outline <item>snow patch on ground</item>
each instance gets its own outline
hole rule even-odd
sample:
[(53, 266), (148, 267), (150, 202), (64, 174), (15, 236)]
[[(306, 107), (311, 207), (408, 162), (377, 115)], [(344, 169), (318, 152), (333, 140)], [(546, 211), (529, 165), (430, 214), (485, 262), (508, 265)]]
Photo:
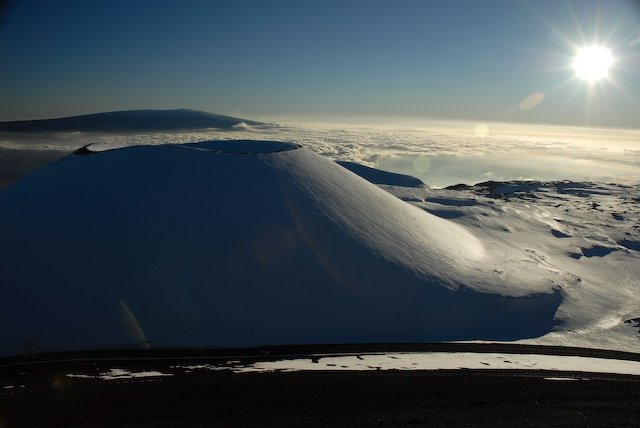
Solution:
[(640, 375), (640, 362), (634, 361), (592, 358), (588, 357), (543, 355), (458, 352), (454, 353), (442, 352), (423, 352), (419, 353), (398, 353), (368, 354), (341, 356), (321, 356), (309, 358), (300, 358), (222, 365), (209, 364), (186, 366), (174, 366), (185, 370), (226, 370), (238, 373), (261, 372), (330, 371), (401, 370), (457, 370), (462, 369), (485, 370), (507, 369), (516, 370), (545, 370)]
[(129, 370), (115, 368), (105, 372), (94, 375), (80, 374), (69, 373), (65, 375), (68, 377), (73, 378), (95, 379), (108, 380), (108, 381), (115, 380), (122, 380), (142, 378), (152, 378), (157, 377), (174, 376), (170, 373), (164, 373), (157, 371), (146, 371), (134, 372)]

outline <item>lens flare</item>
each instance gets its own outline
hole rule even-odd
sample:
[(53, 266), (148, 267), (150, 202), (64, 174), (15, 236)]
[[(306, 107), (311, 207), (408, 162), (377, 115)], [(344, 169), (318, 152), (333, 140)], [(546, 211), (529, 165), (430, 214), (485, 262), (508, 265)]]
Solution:
[(474, 128), (474, 134), (478, 137), (487, 137), (489, 134), (489, 127), (487, 124), (481, 123)]

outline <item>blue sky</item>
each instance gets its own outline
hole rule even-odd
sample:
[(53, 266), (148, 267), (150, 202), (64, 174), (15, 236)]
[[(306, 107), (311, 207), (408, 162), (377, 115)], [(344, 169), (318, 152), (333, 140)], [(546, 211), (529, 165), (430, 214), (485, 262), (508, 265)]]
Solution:
[[(348, 1), (148, 1), (56, 1), (13, 1), (0, 21), (0, 120), (28, 119), (137, 108), (194, 108), (222, 114), (235, 114), (258, 119), (266, 117), (344, 117), (435, 118), (549, 123), (640, 128), (640, 5), (635, 0), (578, 1)], [(612, 49), (615, 59), (609, 79), (591, 84), (576, 79), (570, 65), (577, 47), (598, 42)], [(518, 107), (529, 94), (544, 94), (543, 101), (526, 111)]]

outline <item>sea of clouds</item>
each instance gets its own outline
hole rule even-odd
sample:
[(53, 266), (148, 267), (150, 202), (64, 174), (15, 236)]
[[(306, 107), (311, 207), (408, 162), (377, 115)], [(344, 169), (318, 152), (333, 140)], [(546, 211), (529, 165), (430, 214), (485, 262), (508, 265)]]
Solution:
[(335, 160), (346, 160), (390, 171), (417, 176), (430, 186), (439, 187), (460, 183), (472, 184), (489, 180), (514, 180), (518, 179), (598, 181), (632, 183), (640, 182), (640, 130), (592, 129), (537, 125), (481, 124), (470, 122), (452, 122), (408, 123), (386, 126), (378, 124), (280, 122), (257, 127), (242, 124), (231, 130), (201, 130), (190, 132), (127, 134), (87, 133), (76, 132), (35, 134), (0, 133), (0, 186), (45, 164), (62, 157), (85, 145), (100, 142), (105, 147), (152, 144), (183, 143), (215, 139), (254, 139), (292, 141)]

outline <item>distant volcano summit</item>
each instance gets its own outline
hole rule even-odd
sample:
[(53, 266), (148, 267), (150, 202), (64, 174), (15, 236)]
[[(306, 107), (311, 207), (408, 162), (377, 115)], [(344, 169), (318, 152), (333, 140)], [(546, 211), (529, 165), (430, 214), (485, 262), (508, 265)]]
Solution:
[(177, 109), (173, 110), (135, 110), (107, 112), (61, 118), (4, 122), (0, 122), (0, 131), (19, 132), (141, 132), (215, 128), (222, 129), (230, 129), (242, 123), (254, 126), (263, 125), (263, 123), (200, 111), (187, 109)]

